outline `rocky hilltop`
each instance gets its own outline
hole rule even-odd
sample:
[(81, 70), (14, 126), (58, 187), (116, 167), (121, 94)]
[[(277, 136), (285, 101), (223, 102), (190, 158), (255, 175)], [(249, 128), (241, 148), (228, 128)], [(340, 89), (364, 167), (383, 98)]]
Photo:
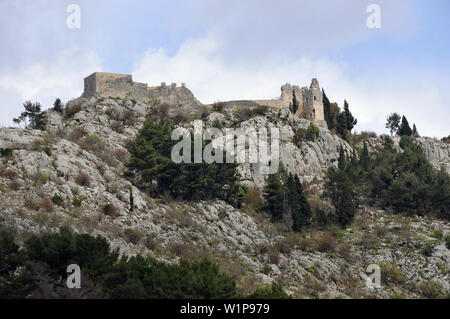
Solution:
[[(436, 291), (443, 295), (450, 293), (449, 275), (450, 263), (450, 252), (442, 239), (450, 230), (448, 222), (419, 217), (394, 216), (378, 209), (368, 207), (359, 211), (352, 225), (344, 231), (337, 231), (331, 240), (321, 231), (298, 234), (284, 233), (265, 216), (245, 206), (237, 209), (221, 201), (178, 202), (163, 198), (151, 198), (124, 177), (125, 163), (128, 158), (127, 144), (137, 133), (147, 113), (153, 111), (153, 105), (128, 99), (91, 97), (78, 99), (68, 102), (65, 116), (51, 110), (46, 112), (48, 120), (47, 131), (13, 128), (0, 128), (0, 149), (4, 150), (0, 170), (0, 224), (20, 235), (56, 231), (61, 225), (69, 225), (76, 231), (102, 235), (125, 255), (150, 254), (161, 260), (176, 262), (182, 257), (198, 258), (205, 255), (216, 261), (222, 270), (236, 277), (240, 291), (246, 293), (275, 280), (281, 282), (287, 293), (297, 298), (360, 298), (371, 296), (386, 298), (433, 296)], [(307, 129), (313, 122), (293, 116), (289, 109), (268, 109), (260, 113), (239, 111), (231, 106), (220, 112), (209, 111), (199, 115), (207, 125), (269, 127), (280, 127), (280, 150), (281, 160), (289, 171), (299, 176), (308, 192), (311, 201), (319, 201), (324, 173), (329, 166), (336, 165), (341, 146), (351, 154), (352, 146), (328, 130), (326, 123), (318, 122), (319, 136), (313, 141), (297, 141), (295, 136), (298, 129)], [(416, 141), (422, 146), (429, 161), (437, 168), (443, 165), (450, 171), (450, 148), (448, 144), (427, 138), (420, 138)], [(380, 264), (384, 273), (382, 288), (374, 290), (367, 288), (359, 273), (373, 263)], [(266, 182), (255, 165), (243, 164), (239, 168), (244, 184), (261, 187)], [(372, 150), (381, 146), (380, 138), (368, 138)], [(103, 213), (112, 207), (114, 211)]]

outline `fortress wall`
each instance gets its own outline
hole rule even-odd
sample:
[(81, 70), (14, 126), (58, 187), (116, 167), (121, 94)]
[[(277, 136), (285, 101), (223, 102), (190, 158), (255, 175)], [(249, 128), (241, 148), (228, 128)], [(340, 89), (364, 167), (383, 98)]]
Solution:
[(284, 108), (289, 107), (289, 104), (286, 103), (286, 101), (280, 100), (250, 100), (253, 102), (257, 103), (257, 104), (275, 108)]
[[(84, 92), (82, 96), (87, 98), (92, 96), (108, 98), (109, 97), (128, 98), (143, 102), (148, 102), (151, 97), (156, 97), (163, 103), (175, 106), (187, 106), (196, 107), (203, 104), (196, 99), (190, 90), (188, 90), (183, 82), (179, 88), (175, 82), (168, 86), (163, 82), (160, 86), (150, 87), (145, 83), (133, 82), (132, 75), (97, 72), (92, 74), (84, 79)], [(299, 108), (295, 115), (301, 117), (312, 120), (324, 120), (324, 116), (322, 94), (317, 79), (313, 79), (310, 87), (301, 87), (294, 85), (286, 84), (281, 87), (281, 95), (279, 99), (265, 100), (253, 100), (252, 102), (262, 105), (275, 108), (289, 108), (293, 100), (294, 93), (298, 103)]]

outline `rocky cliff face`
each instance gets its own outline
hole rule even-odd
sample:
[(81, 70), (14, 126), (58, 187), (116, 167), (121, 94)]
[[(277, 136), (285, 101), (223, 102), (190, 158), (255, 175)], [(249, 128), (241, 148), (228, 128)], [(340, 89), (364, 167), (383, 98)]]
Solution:
[[(181, 255), (194, 258), (208, 256), (218, 262), (222, 270), (236, 276), (240, 291), (249, 292), (256, 287), (277, 280), (281, 281), (287, 291), (295, 297), (318, 298), (359, 298), (369, 295), (384, 297), (419, 297), (438, 287), (441, 294), (449, 293), (450, 252), (439, 236), (433, 236), (436, 231), (446, 234), (450, 232), (449, 223), (419, 218), (404, 218), (369, 208), (363, 215), (358, 215), (353, 225), (344, 232), (336, 232), (337, 240), (331, 239), (320, 232), (299, 235), (283, 233), (264, 216), (248, 208), (236, 209), (221, 201), (181, 203), (159, 198), (151, 198), (123, 177), (124, 164), (128, 156), (125, 144), (137, 134), (146, 113), (151, 109), (149, 105), (128, 100), (91, 98), (72, 101), (68, 106), (80, 105), (82, 109), (71, 118), (65, 119), (57, 113), (49, 110), (49, 132), (14, 128), (0, 128), (0, 149), (12, 149), (12, 154), (4, 154), (0, 171), (0, 224), (20, 234), (54, 231), (62, 225), (69, 225), (77, 231), (103, 235), (125, 255), (148, 254), (169, 262), (176, 262)], [(269, 127), (280, 127), (281, 135), (280, 154), (285, 166), (304, 181), (320, 180), (328, 167), (336, 164), (340, 146), (351, 152), (350, 145), (329, 132), (325, 125), (320, 125), (320, 135), (315, 142), (304, 141), (297, 143), (292, 139), (297, 129), (305, 129), (311, 124), (307, 120), (294, 118), (288, 110), (270, 112), (240, 121), (234, 112), (226, 110), (225, 114), (211, 113), (205, 122), (210, 125), (217, 119), (225, 125), (240, 122), (242, 126)], [(424, 138), (419, 140), (433, 166), (449, 165), (449, 146)], [(375, 290), (368, 289), (359, 274), (372, 262), (382, 266), (382, 288)], [(254, 165), (244, 164), (240, 168), (244, 183), (262, 186), (265, 180)], [(110, 214), (100, 214), (109, 203), (118, 209)], [(134, 201), (133, 211), (130, 206), (130, 188)]]

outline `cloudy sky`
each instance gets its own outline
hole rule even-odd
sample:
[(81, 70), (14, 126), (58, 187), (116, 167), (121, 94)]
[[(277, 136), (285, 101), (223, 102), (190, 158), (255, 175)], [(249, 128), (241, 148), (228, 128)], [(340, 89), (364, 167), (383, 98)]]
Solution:
[[(358, 119), (357, 131), (370, 130), (387, 134), (384, 124), (387, 113), (396, 112), (406, 115), (411, 124), (415, 122), (421, 135), (440, 137), (450, 134), (450, 32), (450, 2), (446, 0), (335, 0), (331, 1), (313, 0), (229, 0), (225, 1), (211, 0), (98, 0), (94, 1), (28, 0), (0, 0), (0, 126), (12, 125), (11, 119), (20, 114), (24, 100), (38, 101), (48, 108), (58, 96), (65, 102), (82, 94), (83, 78), (96, 71), (120, 73), (131, 73), (136, 81), (157, 85), (161, 82), (185, 82), (199, 100), (205, 103), (233, 99), (253, 99), (274, 98), (280, 95), (280, 86), (287, 82), (304, 86), (309, 85), (312, 78), (316, 76), (330, 99), (342, 105), (345, 98), (349, 102), (351, 110)], [(367, 28), (367, 7), (373, 3), (381, 7), (381, 29)], [(67, 28), (67, 6), (77, 4), (81, 9), (81, 27)]]

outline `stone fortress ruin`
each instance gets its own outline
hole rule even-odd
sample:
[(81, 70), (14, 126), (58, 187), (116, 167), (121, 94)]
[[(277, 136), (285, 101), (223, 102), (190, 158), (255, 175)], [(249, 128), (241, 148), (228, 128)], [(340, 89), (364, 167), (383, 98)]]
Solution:
[[(169, 86), (163, 82), (160, 86), (150, 87), (144, 83), (134, 82), (131, 75), (123, 74), (107, 73), (97, 72), (92, 74), (84, 79), (84, 92), (82, 97), (86, 98), (93, 97), (97, 97), (104, 98), (113, 97), (133, 99), (142, 102), (147, 102), (153, 98), (157, 98), (163, 103), (171, 105), (187, 107), (197, 107), (203, 105), (200, 101), (198, 101), (183, 82), (179, 88), (175, 82)], [(277, 108), (291, 108), (294, 100), (294, 95), (298, 106), (295, 116), (297, 117), (315, 121), (323, 121), (324, 117), (322, 93), (317, 79), (313, 79), (310, 87), (300, 87), (296, 85), (286, 84), (281, 87), (281, 95), (278, 99), (266, 100), (231, 101), (225, 103), (230, 104), (239, 104), (239, 103), (265, 106)]]

